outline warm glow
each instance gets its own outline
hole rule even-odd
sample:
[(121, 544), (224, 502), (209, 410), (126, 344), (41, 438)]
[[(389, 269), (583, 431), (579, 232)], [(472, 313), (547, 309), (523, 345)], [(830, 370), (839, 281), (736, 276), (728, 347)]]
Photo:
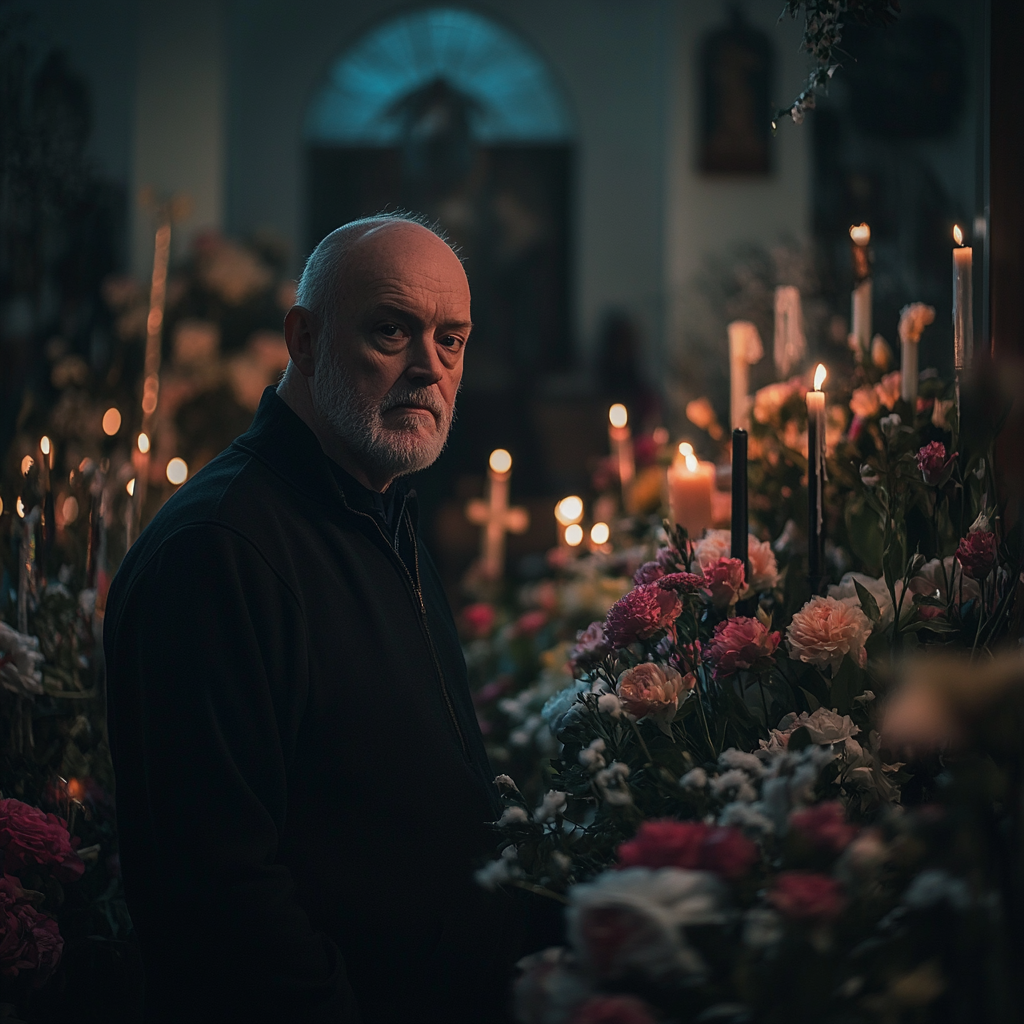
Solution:
[(583, 518), (584, 507), (582, 499), (574, 494), (562, 499), (555, 507), (555, 516), (560, 525), (568, 526), (579, 522)]
[(663, 427), (656, 427), (652, 433), (652, 439), (656, 444), (661, 445), (668, 443), (669, 437), (669, 433), (667, 429)]
[(618, 428), (622, 428), (626, 426), (628, 422), (628, 412), (625, 406), (619, 403), (615, 403), (609, 408), (609, 421), (612, 427)]
[(869, 244), (871, 234), (869, 225), (862, 223), (858, 225), (851, 226), (849, 230), (850, 236), (854, 243), (859, 246), (865, 246)]
[(679, 454), (685, 457), (694, 455), (694, 447), (688, 442), (683, 441), (679, 444), (678, 448)]
[(85, 794), (85, 788), (82, 782), (75, 778), (70, 778), (67, 783), (67, 791), (70, 798), (74, 800), (81, 801)]
[(16, 509), (18, 517), (24, 518), (25, 512), (24, 504), (22, 498), (19, 496), (16, 500)]
[(0, 497), (0, 515), (2, 515), (4, 507), (2, 497)]
[(512, 458), (509, 452), (504, 449), (496, 449), (490, 454), (489, 461), (489, 465), (491, 470), (496, 473), (503, 474), (510, 471), (512, 464)]
[(827, 371), (823, 364), (818, 364), (817, 368), (814, 375), (814, 390), (820, 391), (823, 383), (827, 375)]
[(126, 485), (126, 490), (129, 496), (134, 496), (135, 478), (131, 478)]
[(44, 435), (40, 441), (40, 447), (42, 454), (47, 456), (50, 454), (51, 444), (49, 437)]
[(26, 476), (34, 464), (34, 460), (31, 456), (27, 455), (22, 459), (21, 466), (21, 471), (23, 476)]
[(963, 233), (959, 225), (954, 225), (953, 232), (953, 236), (954, 240), (958, 246), (963, 246)]
[(62, 516), (65, 524), (73, 523), (77, 519), (79, 512), (79, 507), (77, 499), (73, 496), (69, 496), (64, 499), (61, 508)]
[(698, 460), (694, 454), (689, 454), (685, 456), (685, 464), (688, 471), (692, 473), (696, 473), (699, 467)]
[(139, 451), (144, 454), (147, 454), (150, 450), (151, 445), (149, 436), (144, 432), (139, 435), (137, 443)]
[(174, 485), (180, 485), (187, 479), (188, 473), (188, 467), (186, 462), (180, 457), (175, 457), (170, 460), (167, 466), (166, 475), (169, 482)]
[(597, 545), (602, 545), (608, 542), (610, 535), (610, 529), (607, 523), (599, 522), (593, 525), (590, 535), (592, 542)]
[(115, 407), (110, 407), (104, 414), (102, 421), (102, 428), (104, 433), (108, 436), (113, 436), (119, 431), (122, 422), (122, 418), (119, 410)]
[(584, 534), (582, 527), (577, 524), (573, 524), (567, 527), (565, 534), (566, 543), (571, 547), (575, 547), (581, 544), (583, 540)]

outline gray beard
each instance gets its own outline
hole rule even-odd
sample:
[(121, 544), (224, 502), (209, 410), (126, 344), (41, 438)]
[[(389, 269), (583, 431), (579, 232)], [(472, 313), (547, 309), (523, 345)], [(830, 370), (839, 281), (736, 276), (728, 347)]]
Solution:
[[(330, 427), (344, 447), (370, 475), (394, 478), (424, 469), (436, 461), (446, 445), (455, 411), (447, 409), (434, 389), (409, 387), (399, 380), (379, 405), (361, 398), (352, 379), (333, 356), (328, 345), (320, 345), (316, 358), (315, 372), (311, 382), (311, 395), (315, 411)], [(396, 407), (410, 403), (423, 406), (432, 412), (438, 428), (432, 440), (422, 441), (418, 439), (415, 422), (389, 429), (383, 422), (383, 414)]]

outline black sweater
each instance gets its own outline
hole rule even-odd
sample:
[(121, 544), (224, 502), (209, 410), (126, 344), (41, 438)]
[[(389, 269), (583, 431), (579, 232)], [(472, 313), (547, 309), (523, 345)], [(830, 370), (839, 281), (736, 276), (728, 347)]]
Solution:
[(153, 1019), (246, 1020), (486, 1021), (501, 1003), (514, 928), (506, 899), (482, 893), (471, 876), (489, 844), (485, 823), (501, 812), (469, 695), (461, 648), (438, 574), (416, 534), (414, 496), (401, 512), (397, 552), (374, 517), (353, 507), (311, 430), (268, 388), (250, 429), (170, 498), (130, 551), (110, 588), (104, 632), (123, 875), (146, 969), (147, 1013)]

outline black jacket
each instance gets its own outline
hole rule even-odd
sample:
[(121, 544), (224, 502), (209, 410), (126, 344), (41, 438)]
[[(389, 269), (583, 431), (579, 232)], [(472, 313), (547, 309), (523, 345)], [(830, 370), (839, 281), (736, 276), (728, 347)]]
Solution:
[(148, 1015), (156, 1019), (247, 1020), (486, 1021), (502, 1003), (514, 928), (506, 897), (485, 894), (471, 878), (491, 842), (484, 823), (501, 813), (468, 690), (461, 647), (437, 572), (416, 535), (414, 497), (400, 514), (398, 553), (372, 515), (354, 510), (311, 430), (268, 388), (250, 430), (169, 499), (129, 552), (109, 590), (104, 631), (122, 863), (128, 903), (141, 943), (146, 974)]

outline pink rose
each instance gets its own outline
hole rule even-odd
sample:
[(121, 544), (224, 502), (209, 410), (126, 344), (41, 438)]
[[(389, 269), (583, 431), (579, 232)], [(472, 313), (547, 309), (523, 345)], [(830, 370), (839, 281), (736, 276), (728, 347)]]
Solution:
[(772, 657), (780, 641), (779, 631), (770, 632), (759, 619), (751, 617), (736, 617), (720, 623), (715, 627), (714, 635), (708, 650), (708, 659), (712, 664), (715, 678), (719, 679), (734, 674), (740, 669), (751, 669), (760, 659)]
[(577, 642), (569, 654), (569, 662), (574, 670), (587, 668), (601, 661), (612, 650), (612, 645), (605, 635), (604, 624), (600, 622), (593, 622), (586, 630), (577, 632)]
[(63, 947), (63, 941), (55, 921), (38, 911), (28, 899), (26, 891), (22, 889), (17, 878), (5, 874), (0, 880), (0, 976), (17, 977), (22, 971), (34, 971), (33, 985), (37, 988), (42, 986), (59, 963)]
[(969, 534), (961, 540), (956, 552), (956, 558), (962, 568), (964, 575), (977, 581), (982, 581), (987, 578), (996, 560), (997, 548), (995, 533), (985, 530), (978, 530)]
[(787, 631), (787, 638), (791, 654), (798, 659), (821, 669), (828, 667), (834, 676), (844, 656), (848, 655), (862, 668), (867, 659), (865, 644), (871, 632), (871, 623), (859, 606), (850, 605), (832, 597), (815, 596), (796, 612)]
[(720, 609), (728, 607), (736, 602), (745, 587), (745, 576), (743, 562), (732, 557), (721, 557), (715, 561), (705, 570), (704, 587), (715, 607)]
[(666, 574), (664, 567), (660, 565), (657, 561), (648, 561), (639, 567), (633, 577), (635, 584), (641, 585), (655, 582)]
[(466, 606), (462, 611), (460, 617), (463, 630), (470, 638), (475, 639), (483, 638), (489, 634), (495, 624), (497, 616), (495, 609), (491, 604), (484, 602), (479, 602)]
[(639, 998), (628, 995), (598, 995), (587, 999), (575, 1008), (569, 1020), (569, 1024), (657, 1024), (657, 1019), (647, 1004)]
[(605, 634), (615, 648), (625, 647), (638, 640), (648, 639), (661, 629), (670, 629), (682, 611), (682, 604), (675, 594), (654, 584), (643, 584), (623, 596), (608, 612), (605, 627)]
[(15, 799), (0, 799), (0, 847), (4, 855), (4, 872), (11, 873), (30, 867), (49, 867), (60, 881), (74, 881), (84, 873), (84, 864), (75, 852), (65, 822), (52, 813), (47, 813)]
[(843, 806), (837, 801), (827, 801), (805, 809), (792, 812), (789, 818), (790, 827), (813, 846), (836, 854), (841, 853), (857, 835), (859, 829), (846, 821)]
[(946, 447), (942, 442), (934, 441), (922, 447), (916, 455), (917, 464), (925, 483), (934, 486), (939, 485), (946, 470), (959, 454), (955, 453), (947, 458)]
[(624, 868), (637, 866), (653, 868), (672, 867), (713, 872), (728, 880), (736, 880), (746, 875), (759, 858), (759, 852), (755, 844), (735, 828), (710, 825), (703, 822), (683, 822), (672, 820), (643, 821), (636, 836), (618, 847), (619, 865)]
[(786, 871), (780, 873), (768, 895), (768, 901), (785, 916), (792, 920), (819, 923), (833, 920), (841, 914), (847, 902), (837, 881), (824, 874), (802, 871)]
[(689, 676), (684, 679), (679, 672), (668, 666), (663, 667), (653, 662), (646, 662), (625, 671), (619, 676), (616, 691), (625, 710), (638, 718), (649, 716), (670, 722), (678, 709), (680, 696), (683, 692), (692, 689), (696, 682), (695, 677)]
[(665, 575), (656, 581), (660, 588), (677, 592), (695, 593), (704, 587), (704, 576), (687, 572), (673, 572)]

